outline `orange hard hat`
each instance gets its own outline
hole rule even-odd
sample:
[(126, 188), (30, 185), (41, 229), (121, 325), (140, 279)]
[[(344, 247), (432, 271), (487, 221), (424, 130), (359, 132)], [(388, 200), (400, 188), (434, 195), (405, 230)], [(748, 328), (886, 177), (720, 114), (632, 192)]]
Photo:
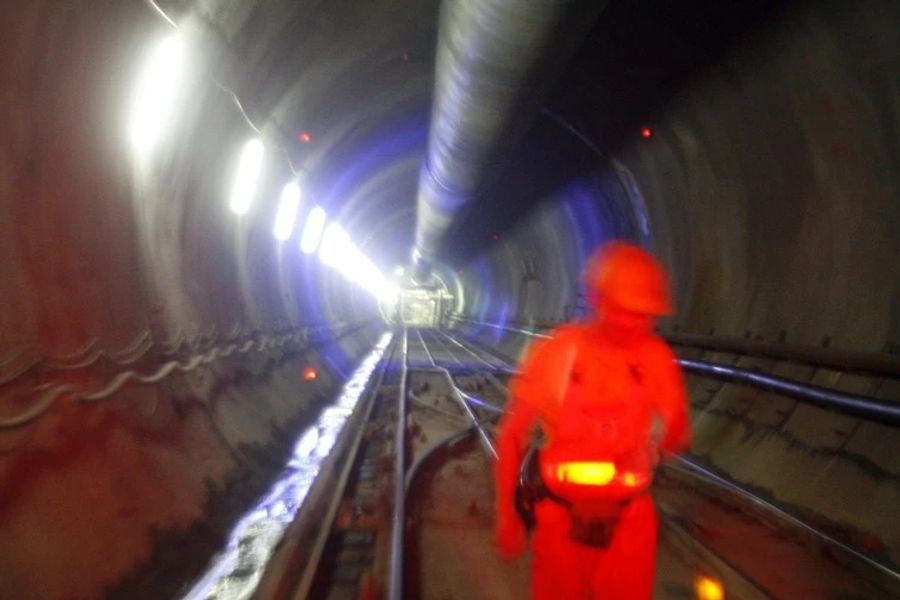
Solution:
[(605, 244), (595, 253), (586, 270), (586, 281), (589, 289), (622, 308), (638, 313), (658, 316), (671, 314), (673, 310), (670, 295), (668, 279), (665, 269), (652, 255), (636, 245), (620, 241), (613, 241)]

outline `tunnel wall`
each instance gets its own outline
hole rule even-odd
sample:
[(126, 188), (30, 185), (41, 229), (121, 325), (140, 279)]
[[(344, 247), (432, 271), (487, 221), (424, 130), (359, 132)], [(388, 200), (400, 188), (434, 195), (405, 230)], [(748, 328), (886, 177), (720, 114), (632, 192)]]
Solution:
[[(662, 323), (662, 330), (881, 353), (896, 353), (900, 332), (900, 239), (897, 228), (900, 206), (900, 80), (900, 10), (894, 2), (859, 4), (829, 2), (812, 10), (794, 7), (688, 84), (651, 123), (653, 136), (644, 140), (637, 135), (608, 162), (623, 167), (609, 192), (595, 194), (597, 209), (584, 214), (599, 224), (609, 197), (623, 187), (649, 211), (648, 244), (673, 271), (678, 315)], [(892, 450), (900, 441), (897, 430), (745, 388), (689, 377), (695, 435), (692, 451), (713, 467), (880, 560), (900, 564), (900, 460)], [(487, 255), (462, 270), (475, 301), (467, 305), (466, 319), (528, 328), (551, 325), (568, 317), (561, 308), (578, 294), (572, 290), (583, 256), (571, 248), (590, 238), (586, 224), (564, 220), (565, 208), (545, 206)], [(900, 401), (897, 381), (727, 354), (681, 350), (685, 356), (727, 363), (894, 402)], [(528, 339), (493, 327), (460, 326), (467, 334), (514, 359)], [(554, 267), (541, 271), (526, 305), (521, 304), (516, 259), (538, 250)], [(484, 280), (492, 283), (489, 300), (474, 289)]]
[[(334, 276), (319, 287), (316, 258), (300, 255), (295, 241), (278, 245), (270, 232), (280, 189), (290, 175), (285, 161), (270, 147), (254, 209), (241, 219), (229, 213), (227, 198), (237, 154), (251, 132), (231, 100), (204, 75), (219, 57), (202, 37), (192, 40), (187, 78), (173, 125), (164, 134), (153, 160), (136, 160), (125, 134), (127, 112), (139, 68), (153, 42), (170, 32), (143, 2), (21, 3), (0, 8), (3, 104), (6, 110), (0, 149), (0, 346), (0, 419), (18, 415), (39, 403), (47, 389), (64, 383), (74, 392), (94, 392), (128, 369), (145, 376), (174, 361), (183, 366), (209, 358), (187, 374), (176, 370), (151, 386), (131, 383), (101, 402), (78, 401), (75, 393), (62, 394), (41, 417), (20, 427), (0, 429), (0, 588), (5, 598), (168, 598), (202, 569), (238, 516), (265, 488), (282, 464), (297, 434), (337, 392), (349, 368), (374, 344), (378, 333), (371, 305), (354, 302), (347, 284)], [(98, 351), (107, 354), (81, 368), (54, 369), (44, 362), (6, 381), (24, 366), (49, 355), (69, 365)], [(261, 348), (263, 342), (310, 326), (320, 326), (315, 335)], [(302, 381), (306, 366), (316, 366), (321, 376), (314, 382)], [(130, 354), (140, 355), (123, 366), (110, 358)], [(149, 347), (132, 345), (148, 334)]]

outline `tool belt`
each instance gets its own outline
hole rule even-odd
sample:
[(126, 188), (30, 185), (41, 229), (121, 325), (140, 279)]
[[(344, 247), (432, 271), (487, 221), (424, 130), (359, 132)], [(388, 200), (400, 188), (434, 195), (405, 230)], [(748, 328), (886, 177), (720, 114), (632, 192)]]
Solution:
[(527, 529), (533, 529), (536, 523), (535, 507), (539, 501), (548, 500), (567, 508), (571, 518), (570, 539), (579, 544), (596, 548), (607, 548), (611, 542), (621, 518), (622, 512), (631, 502), (647, 493), (646, 489), (638, 490), (634, 496), (624, 498), (574, 502), (561, 497), (548, 488), (540, 472), (540, 453), (533, 445), (526, 454), (521, 467), (519, 482), (515, 493), (516, 508)]

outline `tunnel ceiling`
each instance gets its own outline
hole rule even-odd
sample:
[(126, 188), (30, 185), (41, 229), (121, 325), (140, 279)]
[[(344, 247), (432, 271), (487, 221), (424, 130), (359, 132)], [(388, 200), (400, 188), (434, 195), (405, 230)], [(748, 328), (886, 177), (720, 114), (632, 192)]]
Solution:
[[(417, 178), (427, 138), (440, 3), (436, 0), (400, 0), (372, 3), (347, 0), (290, 2), (160, 2), (160, 7), (175, 19), (191, 19), (228, 50), (212, 69), (240, 98), (248, 117), (282, 142), (295, 168), (308, 172), (308, 185), (321, 204), (338, 216), (353, 236), (382, 268), (406, 261), (412, 242)], [(566, 179), (591, 168), (638, 132), (678, 89), (777, 10), (775, 0), (720, 3), (701, 0), (673, 6), (664, 2), (611, 1), (552, 90), (540, 115), (512, 154), (507, 154), (482, 185), (481, 198), (459, 217), (444, 246), (452, 262), (463, 263), (481, 252)], [(575, 129), (597, 146), (573, 149), (571, 132), (561, 133), (560, 127)], [(305, 144), (300, 137), (304, 132), (312, 139)]]

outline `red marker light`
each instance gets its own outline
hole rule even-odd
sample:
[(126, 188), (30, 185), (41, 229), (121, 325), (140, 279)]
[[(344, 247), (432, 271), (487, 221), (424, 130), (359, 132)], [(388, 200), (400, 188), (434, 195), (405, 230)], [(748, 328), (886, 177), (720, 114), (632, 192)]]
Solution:
[(298, 135), (300, 142), (305, 144), (310, 142), (312, 139), (311, 135), (306, 131), (303, 131)]
[(652, 130), (648, 127), (644, 127), (643, 129), (642, 127), (641, 133), (642, 137), (646, 138), (650, 138), (653, 134)]
[(312, 367), (307, 367), (303, 372), (303, 379), (306, 381), (312, 381), (318, 379), (318, 373), (316, 369)]

